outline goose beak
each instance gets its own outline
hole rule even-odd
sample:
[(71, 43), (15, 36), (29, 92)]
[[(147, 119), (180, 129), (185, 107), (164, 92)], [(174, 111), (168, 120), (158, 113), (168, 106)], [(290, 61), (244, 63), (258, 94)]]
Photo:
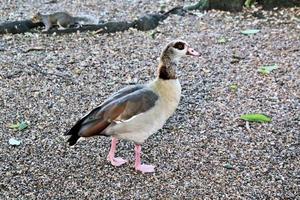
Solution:
[(196, 51), (192, 48), (189, 47), (187, 50), (186, 55), (199, 56), (200, 56), (200, 53)]

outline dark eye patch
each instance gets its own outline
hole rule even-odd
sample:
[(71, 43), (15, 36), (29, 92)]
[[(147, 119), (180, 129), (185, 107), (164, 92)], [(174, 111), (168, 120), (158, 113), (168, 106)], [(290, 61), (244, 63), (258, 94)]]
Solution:
[(183, 42), (179, 42), (175, 43), (173, 47), (177, 49), (182, 50), (184, 49), (185, 45)]

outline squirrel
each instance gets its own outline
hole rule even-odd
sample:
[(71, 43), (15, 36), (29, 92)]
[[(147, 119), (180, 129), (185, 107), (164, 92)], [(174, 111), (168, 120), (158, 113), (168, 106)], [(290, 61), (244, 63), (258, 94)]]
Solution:
[(34, 23), (38, 23), (42, 22), (45, 26), (45, 29), (42, 31), (49, 31), (53, 26), (58, 25), (59, 27), (58, 29), (62, 30), (71, 26), (78, 24), (80, 25), (85, 24), (94, 24), (98, 23), (92, 20), (94, 19), (90, 19), (86, 17), (74, 17), (69, 14), (66, 12), (57, 12), (52, 14), (46, 15), (48, 14), (42, 14), (39, 12), (38, 11), (31, 19), (31, 21)]

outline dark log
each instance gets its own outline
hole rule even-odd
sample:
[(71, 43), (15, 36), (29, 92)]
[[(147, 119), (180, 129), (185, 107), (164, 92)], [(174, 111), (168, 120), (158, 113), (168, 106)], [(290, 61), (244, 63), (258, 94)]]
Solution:
[(148, 14), (132, 22), (123, 21), (119, 22), (107, 22), (102, 24), (94, 25), (87, 25), (76, 28), (71, 28), (63, 30), (52, 29), (42, 33), (49, 34), (55, 33), (59, 34), (70, 33), (78, 32), (95, 31), (98, 33), (112, 33), (125, 31), (129, 29), (130, 28), (134, 28), (141, 31), (146, 31), (154, 29), (158, 26), (160, 21), (164, 20), (167, 16), (168, 15), (162, 14)]
[(24, 20), (22, 21), (6, 22), (0, 25), (0, 34), (4, 34), (11, 33), (13, 34), (26, 32), (30, 31), (30, 29), (38, 27), (44, 25), (41, 23), (36, 23), (36, 24), (31, 22), (31, 20)]
[(262, 5), (264, 9), (269, 10), (274, 8), (275, 7), (289, 7), (300, 6), (300, 0), (258, 0), (257, 2)]
[(167, 18), (170, 12), (170, 11), (163, 14), (148, 14), (142, 17), (137, 20), (133, 21), (133, 27), (137, 29), (137, 30), (146, 31), (154, 29), (159, 25), (159, 21), (160, 22)]
[[(154, 29), (158, 26), (160, 21), (164, 20), (169, 14), (168, 12), (164, 14), (148, 14), (132, 22), (123, 21), (119, 22), (108, 22), (100, 24), (94, 25), (85, 25), (78, 27), (72, 27), (64, 30), (60, 30), (53, 28), (47, 31), (41, 33), (47, 34), (51, 34), (53, 33), (60, 34), (91, 31), (97, 31), (97, 33), (113, 33), (127, 30), (130, 28), (136, 28), (137, 30), (146, 31)], [(43, 23), (39, 23), (35, 24), (28, 20), (23, 21), (7, 22), (0, 25), (0, 34), (12, 33), (14, 34), (18, 33), (31, 32), (35, 32), (30, 29), (38, 27), (43, 26)]]
[(101, 24), (95, 25), (84, 25), (80, 27), (72, 27), (67, 29), (59, 30), (55, 28), (53, 28), (48, 31), (44, 31), (41, 33), (46, 34), (54, 34), (52, 33), (60, 34), (73, 33), (80, 32), (95, 31), (98, 33), (112, 33), (120, 31), (125, 31), (129, 29), (131, 27), (133, 27), (133, 24), (125, 21), (120, 21), (122, 22), (109, 22)]

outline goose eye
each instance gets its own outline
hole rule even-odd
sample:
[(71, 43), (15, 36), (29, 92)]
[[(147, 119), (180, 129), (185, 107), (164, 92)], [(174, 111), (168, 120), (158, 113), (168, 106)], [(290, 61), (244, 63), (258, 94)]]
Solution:
[(174, 44), (176, 45), (172, 46), (177, 49), (182, 50), (184, 49), (184, 43), (180, 42), (178, 42)]

